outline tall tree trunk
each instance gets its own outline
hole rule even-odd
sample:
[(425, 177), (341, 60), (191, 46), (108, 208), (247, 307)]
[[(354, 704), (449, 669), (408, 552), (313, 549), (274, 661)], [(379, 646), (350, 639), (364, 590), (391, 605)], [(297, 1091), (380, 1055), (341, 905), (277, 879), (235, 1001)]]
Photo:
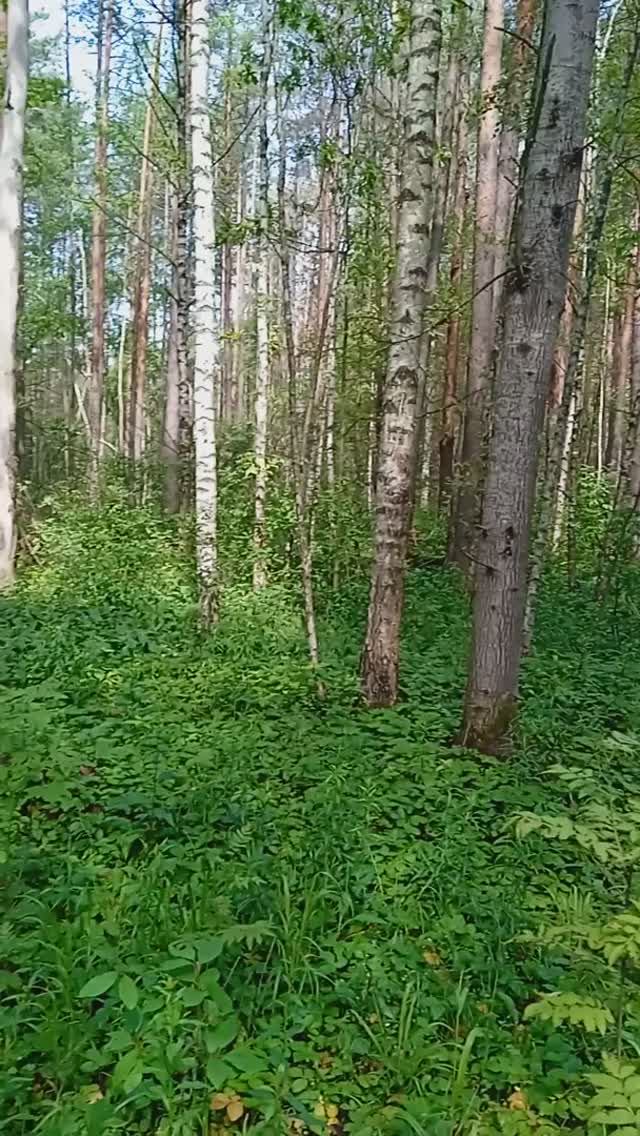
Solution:
[(635, 272), (631, 329), (630, 376), (631, 414), (634, 429), (633, 444), (629, 466), (629, 489), (632, 508), (636, 511), (640, 508), (640, 242), (639, 240), (635, 260)]
[(498, 176), (495, 221), (495, 250), (493, 296), (494, 320), (499, 321), (502, 294), (504, 289), (504, 274), (507, 266), (509, 242), (518, 181), (519, 154), (521, 139), (522, 104), (526, 96), (528, 81), (535, 56), (533, 41), (537, 0), (518, 0), (516, 15), (516, 38), (514, 39), (506, 91), (502, 130), (499, 145)]
[(404, 593), (405, 565), (412, 511), (412, 483), (417, 447), (417, 400), (425, 316), (426, 280), (432, 190), (433, 154), (441, 32), (441, 12), (438, 0), (413, 0), (409, 32), (403, 166), (400, 190), (396, 258), (391, 303), (391, 342), (387, 368), (377, 481), (374, 554), (367, 628), (362, 657), (362, 690), (369, 706), (391, 706), (397, 700), (400, 632)]
[(213, 164), (208, 90), (209, 70), (209, 16), (207, 0), (191, 0), (191, 117), (193, 180), (194, 278), (193, 323), (194, 363), (194, 433), (195, 467), (196, 543), (201, 626), (209, 628), (217, 619), (217, 477), (216, 452), (216, 385), (218, 365), (218, 346), (215, 328), (215, 284)]
[(531, 135), (523, 163), (520, 199), (515, 224), (513, 261), (505, 292), (504, 329), (497, 375), (494, 429), (489, 456), (487, 488), (478, 547), (471, 656), (461, 738), (464, 744), (492, 754), (501, 751), (516, 711), (523, 638), (531, 522), (535, 493), (540, 436), (549, 374), (564, 295), (583, 150), (598, 11), (598, 0), (548, 0), (539, 56)]
[(13, 580), (15, 544), (15, 497), (16, 330), (20, 278), (24, 133), (28, 75), (28, 0), (8, 0), (6, 66), (0, 140), (0, 589), (7, 587)]
[(295, 496), (296, 526), (300, 559), (305, 625), (310, 662), (314, 668), (319, 664), (319, 652), (313, 583), (313, 556), (305, 505), (303, 484), (304, 466), (297, 422), (298, 401), (297, 382), (297, 365), (293, 318), (292, 263), (288, 238), (286, 199), (287, 156), (281, 90), (276, 82), (276, 125), (279, 153), (277, 194), (278, 204), (278, 247), (280, 266), (281, 300), (284, 341), (283, 359), (287, 380), (290, 464)]
[(150, 80), (143, 132), (138, 201), (136, 264), (134, 287), (131, 364), (127, 443), (129, 461), (133, 464), (139, 462), (143, 455), (145, 436), (145, 392), (149, 323), (149, 305), (151, 285), (151, 231), (153, 188), (153, 168), (151, 160), (151, 151), (156, 110), (155, 101), (159, 77), (162, 42), (162, 23), (157, 38), (154, 64)]
[(191, 237), (193, 206), (191, 171), (192, 167), (190, 109), (190, 12), (192, 0), (174, 0), (175, 55), (177, 96), (176, 101), (176, 135), (177, 167), (175, 176), (176, 194), (176, 264), (177, 343), (179, 387), (178, 396), (178, 470), (181, 507), (186, 510), (192, 506), (193, 490), (193, 397), (192, 340), (193, 258), (191, 254)]
[[(532, 638), (538, 586), (541, 578), (550, 532), (553, 548), (557, 543), (561, 530), (569, 480), (574, 432), (579, 409), (578, 386), (583, 366), (584, 345), (600, 250), (613, 184), (613, 176), (616, 165), (614, 154), (609, 153), (600, 177), (584, 254), (583, 275), (577, 298), (572, 308), (573, 314), (567, 321), (571, 329), (570, 349), (562, 382), (562, 398), (556, 414), (550, 420), (550, 444), (534, 552), (527, 592), (524, 639), (527, 650)], [(622, 121), (640, 44), (637, 24), (618, 96), (614, 144), (620, 147), (623, 136)], [(580, 195), (586, 206), (591, 170), (589, 165), (583, 178), (583, 190)], [(565, 297), (564, 317), (567, 313), (567, 301)]]
[(504, 0), (485, 0), (483, 52), (480, 82), (481, 113), (479, 118), (475, 205), (474, 254), (472, 281), (473, 295), (461, 461), (462, 465), (455, 520), (454, 559), (465, 571), (469, 571), (476, 529), (480, 514), (484, 459), (486, 443), (488, 400), (491, 383), (495, 329), (493, 302), (493, 284), (495, 260), (495, 223), (497, 195), (499, 141), (499, 111), (497, 97), (500, 80), (504, 14)]
[(614, 475), (619, 473), (623, 450), (625, 413), (628, 391), (633, 310), (633, 265), (631, 263), (623, 296), (623, 310), (614, 320), (614, 343), (611, 391), (607, 440), (604, 463), (607, 470)]
[(98, 43), (98, 61), (96, 77), (96, 112), (95, 179), (95, 201), (93, 210), (91, 254), (91, 343), (86, 408), (89, 431), (89, 488), (92, 498), (97, 498), (101, 448), (101, 434), (105, 368), (105, 331), (106, 309), (105, 285), (108, 121), (110, 73), (114, 10), (112, 0), (100, 0)]
[(465, 103), (461, 100), (456, 133), (456, 173), (453, 206), (455, 225), (449, 275), (449, 284), (454, 307), (447, 324), (445, 355), (445, 373), (439, 445), (439, 469), (438, 506), (440, 513), (450, 508), (453, 479), (456, 432), (458, 417), (458, 378), (461, 328), (460, 307), (460, 291), (464, 266), (464, 236), (467, 188), (466, 184), (467, 172), (467, 117)]
[(179, 282), (177, 265), (178, 249), (178, 200), (175, 191), (171, 193), (170, 223), (170, 231), (167, 235), (167, 243), (171, 265), (170, 290), (168, 305), (168, 319), (162, 449), (162, 455), (165, 471), (165, 501), (168, 512), (175, 513), (179, 511), (180, 499), (179, 456), (180, 384), (179, 329), (178, 304)]
[(267, 585), (266, 545), (267, 438), (268, 424), (269, 357), (269, 252), (268, 235), (269, 213), (268, 118), (268, 104), (273, 40), (272, 19), (268, 0), (262, 0), (263, 59), (261, 69), (259, 103), (259, 222), (260, 226), (256, 262), (256, 384), (254, 413), (255, 431), (255, 492), (253, 541), (254, 549), (253, 584), (257, 591)]

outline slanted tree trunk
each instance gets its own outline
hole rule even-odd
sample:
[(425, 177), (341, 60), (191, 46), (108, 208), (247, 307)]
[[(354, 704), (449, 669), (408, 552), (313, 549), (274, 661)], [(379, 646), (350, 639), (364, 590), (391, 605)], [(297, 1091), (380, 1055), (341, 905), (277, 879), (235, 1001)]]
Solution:
[(454, 560), (468, 573), (473, 562), (471, 558), (480, 511), (487, 426), (488, 399), (491, 382), (495, 329), (493, 302), (493, 285), (495, 262), (495, 229), (498, 174), (499, 134), (498, 86), (500, 82), (504, 13), (504, 0), (485, 0), (483, 52), (480, 81), (481, 114), (479, 118), (475, 205), (474, 255), (472, 279), (472, 308), (461, 460), (461, 470), (455, 517)]
[(98, 42), (98, 61), (96, 77), (96, 135), (94, 173), (95, 183), (95, 201), (93, 211), (91, 253), (91, 344), (86, 406), (89, 435), (89, 490), (93, 499), (97, 497), (101, 449), (105, 367), (105, 329), (106, 309), (105, 286), (107, 181), (108, 110), (114, 9), (112, 0), (100, 0)]
[(395, 268), (390, 308), (391, 344), (388, 357), (377, 478), (374, 554), (367, 628), (362, 657), (362, 691), (369, 706), (393, 706), (398, 694), (399, 645), (404, 593), (405, 564), (412, 510), (412, 482), (416, 459), (418, 387), (425, 318), (426, 277), (432, 192), (433, 150), (441, 33), (441, 12), (438, 0), (413, 0), (409, 30), (403, 165), (399, 197)]
[(208, 91), (209, 69), (209, 16), (207, 0), (191, 0), (191, 121), (193, 188), (194, 273), (193, 324), (196, 545), (201, 625), (207, 629), (217, 620), (217, 497), (216, 434), (216, 384), (218, 365), (218, 346), (215, 327), (215, 283), (213, 166)]
[(461, 741), (488, 754), (501, 751), (516, 711), (523, 638), (531, 522), (535, 493), (540, 436), (551, 363), (564, 295), (583, 150), (598, 11), (598, 0), (548, 0), (539, 58), (531, 135), (524, 159), (519, 203), (515, 224), (513, 259), (504, 297), (504, 329), (496, 382), (494, 428), (489, 457), (486, 495), (477, 550), (477, 567), (473, 611), (473, 634)]
[(256, 383), (254, 417), (255, 425), (255, 492), (253, 540), (254, 548), (253, 583), (255, 590), (263, 589), (267, 583), (266, 546), (267, 438), (268, 426), (269, 352), (269, 322), (268, 315), (269, 293), (269, 252), (268, 235), (269, 213), (268, 120), (268, 104), (273, 36), (269, 0), (262, 0), (263, 57), (260, 82), (259, 129), (259, 219), (260, 227), (256, 263)]
[(1, 121), (0, 150), (0, 590), (13, 582), (15, 542), (15, 496), (16, 330), (20, 277), (24, 133), (28, 75), (28, 0), (8, 0), (5, 92)]

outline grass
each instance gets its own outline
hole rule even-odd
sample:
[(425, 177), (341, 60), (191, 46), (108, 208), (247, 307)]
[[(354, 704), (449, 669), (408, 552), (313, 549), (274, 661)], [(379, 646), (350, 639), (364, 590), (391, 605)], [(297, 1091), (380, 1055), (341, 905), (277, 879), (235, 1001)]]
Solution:
[[(320, 701), (308, 666), (294, 591), (281, 582), (257, 599), (239, 582), (227, 588), (222, 626), (209, 640), (199, 637), (183, 537), (154, 514), (111, 506), (97, 516), (75, 509), (40, 526), (36, 564), (0, 606), (0, 778), (1, 1023), (0, 1132), (57, 1136), (110, 1133), (191, 1136), (235, 1131), (366, 1136), (575, 1130), (611, 1133), (624, 1122), (594, 1120), (588, 1077), (601, 1069), (601, 1050), (621, 1054), (634, 1065), (640, 1052), (640, 1010), (634, 931), (625, 931), (622, 966), (596, 939), (635, 898), (632, 864), (640, 837), (626, 805), (640, 790), (639, 611), (632, 581), (613, 613), (551, 579), (543, 596), (537, 649), (527, 665), (518, 758), (507, 765), (446, 747), (460, 713), (467, 631), (466, 603), (455, 576), (442, 569), (410, 573), (403, 661), (404, 700), (395, 712), (365, 712), (357, 703), (356, 666), (366, 602), (366, 581), (356, 575), (340, 593), (320, 595), (326, 698)], [(576, 994), (583, 1009), (563, 1016), (555, 995)], [(513, 828), (515, 814), (544, 818), (523, 837)], [(590, 998), (603, 1008), (604, 1035), (585, 1010)], [(542, 821), (551, 815), (575, 827), (559, 837)], [(547, 771), (558, 764), (574, 771), (572, 783)]]

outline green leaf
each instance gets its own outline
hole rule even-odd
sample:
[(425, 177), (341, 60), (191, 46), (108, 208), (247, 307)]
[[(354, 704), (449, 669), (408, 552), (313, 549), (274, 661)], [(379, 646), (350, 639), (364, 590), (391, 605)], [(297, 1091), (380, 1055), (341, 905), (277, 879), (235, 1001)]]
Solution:
[(206, 1032), (205, 1038), (207, 1049), (209, 1053), (214, 1053), (224, 1048), (231, 1043), (237, 1035), (239, 1028), (239, 1022), (236, 1016), (232, 1015), (224, 1020), (215, 1028)]
[(212, 938), (198, 941), (196, 946), (198, 963), (206, 964), (216, 959), (220, 954), (223, 948), (223, 942), (221, 938)]
[(209, 998), (214, 1002), (217, 1009), (222, 1016), (233, 1013), (233, 1004), (231, 999), (221, 986), (214, 972), (202, 974), (200, 981), (201, 985), (206, 991)]
[(139, 1084), (142, 1079), (142, 1068), (138, 1051), (135, 1048), (121, 1057), (117, 1063), (112, 1074), (111, 1085), (114, 1090), (123, 1089), (127, 1092), (131, 1091)]
[(207, 1078), (209, 1082), (214, 1089), (222, 1089), (233, 1076), (233, 1069), (224, 1061), (216, 1057), (210, 1057), (207, 1062), (206, 1069)]
[(119, 980), (118, 987), (118, 993), (121, 1000), (127, 1009), (132, 1010), (136, 1007), (138, 1003), (139, 993), (138, 989), (134, 981), (127, 975), (122, 975)]
[(114, 1113), (114, 1108), (111, 1102), (105, 1099), (101, 1099), (92, 1104), (88, 1105), (85, 1114), (86, 1136), (101, 1136)]
[(118, 976), (116, 971), (108, 971), (94, 977), (86, 982), (78, 993), (78, 997), (90, 999), (96, 998), (107, 992), (114, 984)]
[(204, 1001), (205, 995), (205, 991), (192, 987), (186, 987), (181, 992), (180, 996), (183, 1003), (186, 1007), (197, 1007)]
[(246, 1048), (242, 1048), (233, 1050), (226, 1055), (226, 1059), (238, 1070), (251, 1075), (261, 1073), (267, 1068), (267, 1064), (262, 1055)]

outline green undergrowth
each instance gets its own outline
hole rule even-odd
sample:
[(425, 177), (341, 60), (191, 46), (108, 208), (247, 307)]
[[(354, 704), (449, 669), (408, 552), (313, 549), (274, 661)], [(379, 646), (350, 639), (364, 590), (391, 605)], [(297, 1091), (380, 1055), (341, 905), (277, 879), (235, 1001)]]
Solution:
[(338, 591), (319, 594), (324, 698), (307, 663), (295, 588), (283, 573), (262, 598), (228, 578), (221, 627), (208, 639), (197, 633), (187, 535), (148, 511), (127, 511), (115, 504), (96, 516), (78, 509), (40, 524), (32, 546), (36, 561), (0, 605), (0, 819), (1, 987), (0, 1130), (9, 1134), (207, 1136), (228, 1132), (373, 1136), (640, 1131), (640, 922), (634, 866), (640, 843), (640, 592), (632, 577), (614, 609), (594, 605), (589, 587), (569, 593), (562, 580), (549, 579), (542, 600), (536, 646), (527, 664), (518, 751), (510, 764), (487, 760), (447, 746), (460, 714), (468, 624), (466, 599), (454, 575), (436, 566), (410, 572), (403, 663), (403, 701), (395, 712), (366, 712), (358, 705), (356, 670), (366, 604), (366, 580), (354, 576)]

